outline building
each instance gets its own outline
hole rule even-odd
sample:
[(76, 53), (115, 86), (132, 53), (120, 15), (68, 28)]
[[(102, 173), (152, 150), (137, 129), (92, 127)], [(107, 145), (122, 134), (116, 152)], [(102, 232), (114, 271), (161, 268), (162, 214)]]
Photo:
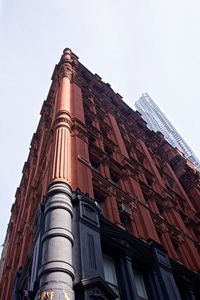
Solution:
[(146, 92), (137, 102), (136, 100), (135, 106), (140, 113), (142, 114), (142, 118), (147, 122), (147, 126), (152, 130), (156, 131), (160, 131), (164, 136), (167, 141), (174, 147), (176, 147), (184, 154), (186, 158), (190, 160), (197, 169), (199, 172), (200, 170), (200, 162), (196, 156), (191, 149), (180, 135), (171, 123), (166, 117), (153, 100)]
[(199, 213), (200, 185), (199, 173), (187, 163), (176, 149), (167, 142), (161, 133), (149, 130), (140, 115), (127, 106), (120, 95), (115, 93), (108, 83), (104, 83), (98, 75), (94, 75), (79, 62), (78, 57), (66, 48), (53, 73), (51, 86), (46, 100), (43, 104), (38, 127), (32, 138), (29, 156), (24, 165), (21, 182), (16, 192), (16, 199), (13, 205), (1, 260), (0, 273), (0, 299), (5, 300), (16, 299), (87, 300), (91, 299), (102, 300), (120, 299), (127, 300), (196, 300), (200, 299), (200, 261), (199, 257), (200, 241), (200, 217)]

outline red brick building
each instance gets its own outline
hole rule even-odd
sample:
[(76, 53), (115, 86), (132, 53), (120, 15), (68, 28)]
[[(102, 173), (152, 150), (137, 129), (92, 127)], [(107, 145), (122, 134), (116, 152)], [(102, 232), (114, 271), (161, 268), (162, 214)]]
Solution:
[(61, 58), (53, 73), (51, 86), (47, 98), (42, 107), (40, 120), (31, 142), (31, 147), (28, 159), (24, 164), (22, 180), (16, 192), (16, 199), (13, 205), (1, 260), (0, 277), (0, 291), (1, 299), (118, 299), (195, 299), (199, 299), (200, 269), (200, 175), (180, 153), (166, 142), (161, 134), (150, 131), (138, 112), (133, 111), (123, 100), (121, 96), (115, 93), (108, 83), (104, 83), (97, 74), (93, 74), (80, 63), (77, 56), (72, 53), (70, 49), (65, 49)]

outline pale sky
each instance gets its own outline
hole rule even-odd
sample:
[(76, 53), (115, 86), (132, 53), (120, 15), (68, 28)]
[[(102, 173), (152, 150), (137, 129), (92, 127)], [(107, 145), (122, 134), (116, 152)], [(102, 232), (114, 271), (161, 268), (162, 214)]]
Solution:
[(114, 90), (123, 96), (124, 100), (130, 107), (134, 108), (134, 102), (139, 99), (142, 93), (146, 92), (150, 95), (200, 159), (200, 141), (199, 137), (200, 125), (199, 116), (200, 102), (200, 4), (198, 0), (103, 0), (42, 0), (29, 1), (25, 0), (1, 0), (0, 9), (0, 60), (1, 64), (0, 85), (1, 107), (0, 130), (0, 139), (1, 143), (0, 152), (1, 182), (0, 215), (0, 245), (3, 244), (5, 233), (9, 219), (11, 206), (15, 199), (15, 192), (20, 182), (23, 165), (28, 155), (30, 142), (38, 123), (41, 106), (47, 95), (54, 66), (58, 61), (65, 47), (70, 47), (88, 69), (102, 77), (103, 81), (109, 82)]

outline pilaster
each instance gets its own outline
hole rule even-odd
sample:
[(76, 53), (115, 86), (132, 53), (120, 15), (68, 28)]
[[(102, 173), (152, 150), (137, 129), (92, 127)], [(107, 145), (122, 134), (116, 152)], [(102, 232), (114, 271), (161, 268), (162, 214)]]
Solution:
[(131, 257), (127, 256), (120, 257), (120, 261), (122, 270), (122, 275), (124, 279), (124, 293), (126, 293), (126, 299), (129, 300), (136, 299), (134, 300), (139, 300), (139, 298), (137, 294), (136, 285), (134, 284), (135, 280), (133, 270)]
[(129, 156), (127, 152), (126, 147), (122, 138), (119, 128), (117, 124), (117, 122), (115, 118), (112, 114), (108, 113), (109, 119), (112, 126), (116, 141), (120, 150), (121, 154), (122, 154), (127, 158), (129, 158)]
[(154, 256), (156, 269), (156, 276), (158, 277), (158, 281), (160, 286), (162, 290), (162, 294), (163, 294), (165, 300), (181, 300), (181, 299), (175, 280), (173, 276), (171, 265), (168, 257), (164, 250), (157, 244), (153, 242), (150, 242), (151, 248), (152, 246), (152, 251)]

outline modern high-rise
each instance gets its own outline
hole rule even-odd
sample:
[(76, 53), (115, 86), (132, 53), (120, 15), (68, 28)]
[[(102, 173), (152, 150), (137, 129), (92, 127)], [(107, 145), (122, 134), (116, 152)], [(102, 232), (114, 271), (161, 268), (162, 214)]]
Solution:
[(166, 117), (150, 96), (146, 93), (144, 93), (141, 98), (137, 101), (136, 100), (135, 106), (140, 113), (142, 114), (142, 118), (147, 122), (147, 126), (152, 130), (156, 131), (160, 131), (164, 136), (167, 141), (174, 147), (176, 147), (184, 154), (186, 158), (190, 160), (197, 169), (199, 172), (200, 170), (200, 162), (196, 156), (191, 149), (184, 140), (171, 123)]
[(111, 87), (108, 83), (104, 83), (97, 74), (93, 74), (81, 64), (76, 55), (67, 47), (63, 53), (59, 62), (55, 67), (52, 77), (52, 82), (47, 98), (44, 102), (41, 111), (41, 116), (37, 129), (32, 138), (29, 156), (23, 167), (21, 182), (16, 192), (16, 198), (12, 208), (0, 265), (0, 300), (22, 300), (26, 299), (39, 300), (110, 300), (114, 299), (129, 300), (200, 300), (200, 254), (200, 202), (200, 175), (164, 138), (162, 134), (149, 130), (138, 112), (133, 111)]

